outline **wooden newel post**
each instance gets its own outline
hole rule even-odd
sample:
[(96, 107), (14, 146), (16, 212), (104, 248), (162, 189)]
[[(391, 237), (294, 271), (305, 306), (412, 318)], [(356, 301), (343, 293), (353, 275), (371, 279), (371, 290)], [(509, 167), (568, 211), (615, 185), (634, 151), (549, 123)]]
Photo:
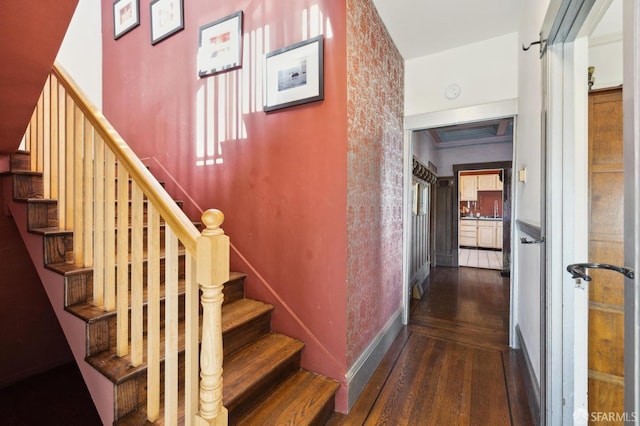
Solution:
[(196, 277), (202, 291), (203, 320), (200, 365), (200, 373), (201, 381), (200, 385), (199, 408), (195, 423), (199, 425), (227, 425), (228, 417), (226, 408), (222, 405), (223, 385), (222, 379), (223, 349), (221, 318), (221, 311), (223, 299), (223, 287), (229, 278), (229, 239), (220, 227), (224, 219), (223, 213), (218, 210), (210, 209), (203, 213), (202, 221), (206, 228), (197, 241), (197, 268)]

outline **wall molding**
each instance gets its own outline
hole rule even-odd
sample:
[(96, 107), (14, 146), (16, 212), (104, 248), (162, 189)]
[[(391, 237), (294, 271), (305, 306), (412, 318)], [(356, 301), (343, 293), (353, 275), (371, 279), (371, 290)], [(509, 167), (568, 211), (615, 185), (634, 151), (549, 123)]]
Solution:
[(448, 110), (430, 112), (416, 115), (406, 116), (404, 120), (404, 126), (405, 130), (418, 130), (452, 125), (505, 117), (511, 117), (517, 115), (518, 109), (517, 99), (510, 99), (506, 100)]
[(352, 407), (358, 399), (364, 388), (371, 378), (397, 336), (403, 326), (402, 321), (403, 307), (401, 306), (393, 315), (347, 372), (345, 376), (348, 387), (348, 410), (350, 411)]
[(516, 325), (516, 350), (522, 366), (523, 364), (527, 370), (522, 372), (526, 390), (529, 406), (534, 422), (538, 423), (541, 418), (540, 415), (540, 388), (526, 345), (520, 330), (519, 325)]

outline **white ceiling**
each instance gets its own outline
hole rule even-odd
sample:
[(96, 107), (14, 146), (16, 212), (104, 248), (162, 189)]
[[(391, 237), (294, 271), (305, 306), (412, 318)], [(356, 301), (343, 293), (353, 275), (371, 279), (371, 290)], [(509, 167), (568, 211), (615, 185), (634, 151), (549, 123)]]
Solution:
[(518, 31), (524, 0), (372, 0), (376, 7), (392, 38), (405, 60), (411, 59), (485, 40)]

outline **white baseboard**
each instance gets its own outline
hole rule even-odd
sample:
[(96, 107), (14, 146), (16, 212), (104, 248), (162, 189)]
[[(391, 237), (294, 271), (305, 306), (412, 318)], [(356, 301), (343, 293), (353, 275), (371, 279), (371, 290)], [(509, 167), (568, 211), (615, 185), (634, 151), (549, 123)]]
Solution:
[(373, 375), (378, 366), (397, 336), (403, 326), (402, 321), (403, 308), (401, 306), (393, 315), (352, 366), (346, 373), (346, 379), (348, 387), (348, 410), (350, 410), (359, 397), (362, 391)]
[(532, 415), (535, 421), (540, 418), (540, 386), (535, 374), (527, 348), (519, 327), (519, 325), (516, 325), (516, 346), (521, 353), (525, 364), (526, 369), (523, 373), (528, 400)]

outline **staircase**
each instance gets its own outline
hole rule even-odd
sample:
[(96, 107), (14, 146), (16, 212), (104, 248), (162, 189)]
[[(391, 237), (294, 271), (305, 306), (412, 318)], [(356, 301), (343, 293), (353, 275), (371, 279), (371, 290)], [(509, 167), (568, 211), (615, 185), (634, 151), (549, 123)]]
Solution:
[[(244, 297), (245, 274), (236, 272), (211, 274), (213, 285), (207, 285), (208, 276), (200, 265), (206, 257), (224, 258), (215, 242), (224, 236), (220, 228), (221, 214), (203, 214), (204, 230), (197, 241), (198, 254), (202, 246), (212, 245), (212, 256), (190, 255), (188, 238), (176, 238), (165, 215), (155, 212), (155, 194), (136, 189), (138, 174), (128, 172), (116, 158), (112, 173), (101, 171), (95, 177), (114, 175), (116, 183), (112, 187), (83, 189), (80, 203), (67, 195), (63, 203), (50, 194), (67, 192), (64, 184), (47, 182), (49, 173), (40, 171), (43, 154), (23, 150), (11, 155), (14, 203), (26, 205), (27, 232), (41, 237), (44, 267), (58, 276), (65, 310), (84, 323), (86, 342), (85, 361), (109, 381), (114, 397), (113, 418), (116, 425), (157, 424), (225, 424), (227, 415), (229, 424), (269, 425), (274, 424), (310, 425), (324, 424), (334, 411), (334, 399), (338, 384), (334, 381), (301, 369), (300, 364), (304, 343), (270, 330), (272, 305)], [(74, 210), (89, 203), (93, 206), (83, 219), (70, 220)], [(56, 117), (46, 120), (37, 109), (33, 116), (42, 123), (64, 122)], [(215, 406), (221, 372), (222, 376), (222, 409)], [(222, 296), (218, 299), (214, 277), (220, 277)], [(93, 151), (101, 164), (103, 155), (84, 147), (84, 153)], [(219, 315), (220, 325), (206, 326)], [(100, 138), (91, 132), (92, 142), (101, 143)], [(57, 82), (53, 80), (47, 83), (46, 92)], [(106, 208), (95, 206), (102, 201), (106, 199)], [(222, 371), (216, 367), (217, 360), (222, 360)], [(216, 343), (218, 338), (223, 342), (220, 349)], [(31, 135), (42, 133), (31, 128)]]

